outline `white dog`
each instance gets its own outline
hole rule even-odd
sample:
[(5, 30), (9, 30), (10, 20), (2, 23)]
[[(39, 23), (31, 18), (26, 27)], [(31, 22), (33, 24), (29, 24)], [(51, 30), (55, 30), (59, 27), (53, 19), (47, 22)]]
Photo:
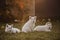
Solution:
[(22, 32), (26, 32), (25, 33), (33, 31), (33, 29), (35, 26), (36, 20), (36, 16), (30, 17), (32, 16), (29, 16), (29, 20), (25, 23), (22, 29)]
[(9, 25), (10, 24), (6, 24), (5, 32), (16, 33), (20, 33), (20, 30), (17, 28), (13, 28), (13, 24)]
[(6, 24), (5, 32), (11, 32), (12, 25), (10, 25)]
[(35, 31), (51, 31), (52, 25), (52, 23), (50, 22), (48, 22), (44, 25), (40, 25), (35, 27), (34, 30)]

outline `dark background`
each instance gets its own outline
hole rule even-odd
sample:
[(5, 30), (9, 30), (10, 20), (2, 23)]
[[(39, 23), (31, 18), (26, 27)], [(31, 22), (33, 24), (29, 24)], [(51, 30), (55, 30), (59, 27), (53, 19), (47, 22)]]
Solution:
[[(35, 14), (37, 16), (38, 19), (40, 17), (40, 18), (52, 18), (52, 19), (55, 18), (55, 19), (60, 19), (60, 7), (59, 7), (59, 0), (35, 0)], [(0, 0), (0, 22), (8, 22), (8, 21), (11, 21), (14, 20), (16, 18), (19, 19), (19, 20), (22, 19), (23, 16), (25, 17), (24, 13), (25, 13), (23, 9), (22, 10), (18, 8), (19, 6), (18, 7), (15, 7), (15, 4), (14, 4), (15, 3), (15, 1), (13, 1), (11, 2), (11, 0), (9, 1), (8, 0)], [(8, 1), (8, 3), (10, 2), (11, 4), (8, 4), (8, 6), (6, 5), (6, 1)], [(6, 11), (9, 10), (9, 12), (8, 13)], [(18, 14), (20, 12), (20, 14)], [(10, 7), (10, 6), (12, 6)], [(14, 5), (14, 6), (13, 5)], [(26, 10), (27, 11), (27, 10)], [(10, 12), (10, 13), (9, 12)], [(9, 14), (8, 14), (9, 13)], [(31, 13), (30, 13), (31, 14)], [(25, 20), (25, 19), (24, 20)]]
[(53, 17), (58, 16), (59, 18), (60, 14), (59, 11), (60, 13), (59, 1), (60, 0), (36, 0), (35, 3), (36, 1), (35, 7), (36, 11), (35, 11), (37, 16), (44, 17)]

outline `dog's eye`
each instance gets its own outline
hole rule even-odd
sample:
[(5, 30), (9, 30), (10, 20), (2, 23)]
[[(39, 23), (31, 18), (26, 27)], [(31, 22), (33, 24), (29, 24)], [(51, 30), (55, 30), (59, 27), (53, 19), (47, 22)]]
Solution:
[(7, 25), (7, 27), (8, 27), (8, 26)]

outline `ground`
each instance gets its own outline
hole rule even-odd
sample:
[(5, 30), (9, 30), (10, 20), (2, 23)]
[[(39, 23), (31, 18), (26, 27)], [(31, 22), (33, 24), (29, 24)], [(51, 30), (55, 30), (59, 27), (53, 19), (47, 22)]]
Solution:
[[(60, 30), (59, 32), (60, 28), (59, 25), (60, 27), (60, 22), (51, 22), (53, 23), (53, 27), (51, 31), (52, 32), (36, 32), (24, 33), (20, 32), (22, 33), (10, 34), (12, 33), (5, 33), (4, 30), (3, 24), (4, 26), (6, 25), (2, 23), (1, 25), (0, 23), (0, 40), (60, 40)], [(23, 26), (16, 23), (14, 23), (14, 26), (21, 29), (22, 27)], [(1, 26), (2, 26), (2, 27), (1, 28)]]

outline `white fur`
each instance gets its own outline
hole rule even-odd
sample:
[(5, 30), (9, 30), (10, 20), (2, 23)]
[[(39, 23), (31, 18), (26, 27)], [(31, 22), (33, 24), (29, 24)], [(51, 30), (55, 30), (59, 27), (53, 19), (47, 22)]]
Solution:
[(11, 31), (13, 33), (20, 33), (20, 30), (17, 28), (12, 28)]
[(51, 31), (52, 25), (52, 23), (50, 22), (48, 22), (44, 25), (40, 25), (35, 27), (34, 30), (35, 31)]
[(12, 25), (10, 25), (6, 24), (5, 32), (11, 32)]
[(13, 25), (8, 25), (7, 23), (5, 30), (5, 32), (16, 33), (20, 33), (20, 30), (17, 28), (13, 28)]
[(25, 23), (22, 29), (22, 32), (26, 32), (25, 33), (33, 31), (33, 29), (35, 25), (36, 20), (36, 16), (33, 17), (29, 16), (29, 20)]

